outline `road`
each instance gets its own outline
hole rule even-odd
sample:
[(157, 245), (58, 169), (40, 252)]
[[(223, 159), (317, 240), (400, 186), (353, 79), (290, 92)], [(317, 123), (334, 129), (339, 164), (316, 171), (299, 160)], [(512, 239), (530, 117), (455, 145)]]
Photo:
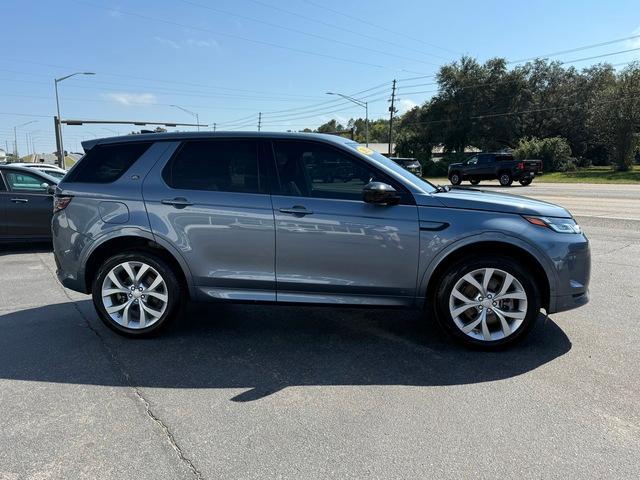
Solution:
[(0, 478), (146, 479), (459, 478), (636, 478), (640, 469), (640, 337), (638, 325), (640, 318), (640, 223), (624, 202), (610, 210), (613, 218), (604, 218), (612, 198), (637, 203), (640, 190), (606, 187), (549, 186), (540, 184), (525, 190), (528, 195), (579, 207), (579, 217), (593, 245), (592, 303), (580, 309), (542, 319), (525, 342), (510, 350), (493, 353), (469, 351), (455, 346), (417, 312), (257, 306), (190, 306), (185, 319), (160, 338), (138, 341), (122, 339), (99, 324), (88, 297), (63, 290), (54, 278), (52, 254), (46, 250), (7, 250), (0, 258)]
[(589, 217), (640, 221), (640, 186), (629, 184), (576, 184), (542, 183), (534, 181), (530, 186), (524, 187), (514, 183), (512, 187), (506, 188), (500, 186), (497, 181), (482, 182), (477, 188), (483, 188), (489, 190), (530, 197), (561, 205), (567, 208), (577, 217)]

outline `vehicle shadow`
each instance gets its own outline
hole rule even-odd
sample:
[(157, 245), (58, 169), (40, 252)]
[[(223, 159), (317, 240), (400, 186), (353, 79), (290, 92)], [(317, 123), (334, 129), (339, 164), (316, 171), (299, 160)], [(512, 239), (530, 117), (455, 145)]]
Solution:
[(27, 240), (20, 243), (0, 243), (0, 256), (15, 254), (42, 253), (48, 253), (52, 251), (53, 247), (51, 242), (31, 242)]
[(228, 305), (190, 305), (182, 319), (157, 338), (143, 340), (133, 340), (117, 336), (100, 323), (90, 301), (47, 306), (0, 315), (0, 378), (7, 379), (78, 384), (173, 388), (242, 388), (247, 390), (231, 399), (240, 402), (260, 399), (289, 386), (358, 385), (404, 385), (425, 387), (476, 383), (504, 379), (523, 374), (557, 358), (571, 349), (571, 343), (562, 330), (551, 320), (537, 325), (526, 340), (514, 348), (498, 352), (471, 351), (455, 345), (417, 311), (335, 309), (331, 308)]

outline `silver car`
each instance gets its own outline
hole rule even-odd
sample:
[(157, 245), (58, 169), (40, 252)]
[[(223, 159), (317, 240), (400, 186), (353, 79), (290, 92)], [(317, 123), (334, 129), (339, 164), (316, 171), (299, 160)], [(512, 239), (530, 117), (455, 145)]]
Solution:
[(381, 155), (350, 140), (328, 135), (281, 133), (214, 133), (206, 132), (132, 135), (84, 142), (85, 156), (68, 172), (56, 190), (53, 236), (59, 280), (68, 288), (93, 295), (95, 307), (104, 324), (117, 332), (134, 338), (156, 333), (178, 315), (180, 305), (188, 299), (216, 302), (264, 302), (284, 304), (316, 304), (423, 308), (455, 338), (468, 346), (497, 347), (522, 339), (534, 324), (542, 307), (551, 314), (587, 303), (590, 262), (589, 243), (572, 216), (560, 206), (511, 195), (433, 186)]

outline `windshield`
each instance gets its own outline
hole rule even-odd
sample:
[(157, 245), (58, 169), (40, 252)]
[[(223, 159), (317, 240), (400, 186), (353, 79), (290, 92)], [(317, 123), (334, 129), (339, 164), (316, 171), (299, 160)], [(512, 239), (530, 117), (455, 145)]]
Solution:
[(380, 163), (409, 182), (428, 193), (432, 193), (438, 190), (434, 185), (422, 178), (410, 172), (392, 160), (377, 152), (363, 145), (356, 142), (346, 142), (346, 145), (352, 148), (362, 154), (364, 154)]

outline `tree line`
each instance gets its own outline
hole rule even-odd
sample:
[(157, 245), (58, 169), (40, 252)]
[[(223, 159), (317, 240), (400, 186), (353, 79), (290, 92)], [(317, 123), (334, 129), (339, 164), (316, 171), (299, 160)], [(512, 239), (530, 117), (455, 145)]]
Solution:
[[(394, 125), (393, 139), (396, 143), (396, 155), (417, 158), (424, 162), (430, 161), (433, 147), (442, 146), (446, 156), (454, 157), (472, 146), (485, 151), (514, 150), (517, 156), (545, 155), (545, 170), (567, 170), (586, 165), (611, 165), (620, 170), (630, 169), (639, 150), (640, 116), (640, 63), (633, 63), (618, 72), (610, 64), (601, 64), (580, 70), (564, 66), (558, 61), (536, 60), (509, 69), (506, 59), (492, 59), (482, 64), (466, 55), (458, 61), (442, 66), (435, 77), (436, 92), (431, 99), (399, 116)], [(318, 127), (317, 132), (334, 132), (355, 129), (356, 140), (364, 142), (364, 118), (352, 119), (344, 126), (333, 120)], [(388, 120), (380, 119), (369, 122), (370, 142), (388, 142)]]

